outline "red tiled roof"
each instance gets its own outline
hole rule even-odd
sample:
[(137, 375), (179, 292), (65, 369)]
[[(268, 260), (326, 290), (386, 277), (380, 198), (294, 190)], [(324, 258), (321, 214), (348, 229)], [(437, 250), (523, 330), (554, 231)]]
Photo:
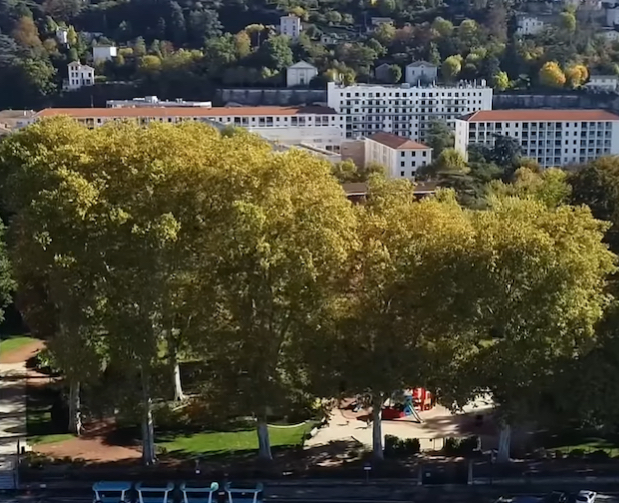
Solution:
[(399, 136), (384, 132), (377, 132), (368, 138), (372, 140), (394, 149), (408, 150), (415, 149), (428, 149), (431, 148), (427, 146), (404, 137)]
[(211, 108), (185, 107), (146, 107), (124, 108), (48, 108), (37, 113), (35, 117), (40, 118), (65, 115), (78, 119), (97, 118), (112, 118), (169, 117), (208, 117), (235, 116), (288, 116), (304, 114), (338, 114), (333, 108), (317, 106), (295, 107), (271, 106), (257, 106), (255, 107), (215, 107)]
[(507, 122), (512, 121), (516, 122), (527, 121), (535, 122), (560, 121), (606, 121), (619, 120), (619, 116), (605, 110), (593, 109), (588, 110), (582, 109), (552, 110), (554, 109), (515, 109), (513, 110), (492, 110), (475, 112), (464, 117), (463, 120), (470, 122)]

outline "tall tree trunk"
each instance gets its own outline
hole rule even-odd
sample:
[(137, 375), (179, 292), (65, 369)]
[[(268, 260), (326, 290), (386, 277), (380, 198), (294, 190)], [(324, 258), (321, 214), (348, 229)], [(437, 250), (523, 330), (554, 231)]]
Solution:
[(499, 442), (497, 456), (497, 462), (502, 463), (506, 463), (510, 461), (511, 439), (511, 425), (505, 423), (501, 423), (501, 427), (499, 435)]
[(259, 458), (265, 460), (272, 460), (272, 455), (269, 436), (266, 413), (258, 418), (257, 423), (257, 433), (259, 445)]
[(185, 396), (183, 392), (180, 372), (180, 368), (176, 352), (176, 348), (172, 348), (170, 354), (170, 358), (172, 365), (173, 376), (174, 392), (174, 401), (181, 401), (185, 399)]
[(154, 428), (152, 410), (152, 400), (150, 394), (150, 388), (149, 377), (143, 367), (141, 371), (142, 391), (142, 455), (143, 463), (148, 466), (154, 464), (156, 459), (155, 457)]
[(383, 442), (381, 418), (382, 405), (384, 401), (382, 393), (372, 395), (372, 437), (373, 457), (377, 460), (384, 460), (383, 447)]
[(69, 388), (69, 408), (68, 431), (78, 436), (81, 434), (81, 417), (80, 384), (79, 380), (74, 378), (70, 379)]

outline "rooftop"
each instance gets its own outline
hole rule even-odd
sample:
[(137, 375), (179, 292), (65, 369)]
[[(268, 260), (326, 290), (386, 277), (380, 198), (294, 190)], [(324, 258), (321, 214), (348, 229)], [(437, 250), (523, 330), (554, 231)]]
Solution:
[(384, 132), (377, 132), (368, 138), (393, 149), (401, 150), (424, 149), (428, 149), (431, 148), (427, 146), (404, 137), (399, 136)]
[(413, 85), (405, 83), (401, 84), (356, 83), (349, 86), (332, 82), (328, 82), (328, 88), (337, 88), (341, 89), (350, 88), (365, 88), (369, 89), (374, 88), (405, 89), (445, 89), (449, 90), (456, 89), (493, 89), (488, 86), (485, 80), (482, 79), (478, 81), (460, 81), (453, 84), (436, 84), (434, 83), (425, 85), (421, 84), (417, 85), (418, 84)]
[(204, 117), (208, 118), (226, 116), (288, 116), (308, 114), (338, 114), (333, 108), (317, 106), (295, 107), (271, 106), (241, 107), (216, 107), (212, 108), (190, 107), (155, 107), (119, 108), (48, 108), (37, 113), (35, 117), (40, 118), (65, 115), (79, 119), (83, 119), (96, 117), (119, 118), (151, 117), (155, 118), (164, 117)]
[(538, 121), (542, 122), (547, 121), (608, 121), (619, 120), (619, 116), (605, 110), (593, 109), (568, 109), (564, 110), (546, 109), (515, 109), (513, 110), (498, 110), (478, 111), (463, 117), (467, 122), (503, 122)]

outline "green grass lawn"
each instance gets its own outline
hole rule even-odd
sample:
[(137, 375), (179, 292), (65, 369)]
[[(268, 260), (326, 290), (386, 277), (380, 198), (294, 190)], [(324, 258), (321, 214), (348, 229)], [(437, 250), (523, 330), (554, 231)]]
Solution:
[[(258, 450), (258, 442), (255, 429), (228, 432), (206, 432), (165, 438), (157, 444), (164, 448), (170, 453), (175, 453), (187, 455), (208, 454), (222, 454), (243, 451)], [(309, 432), (315, 425), (312, 421), (299, 426), (287, 427), (269, 427), (271, 446), (275, 447), (300, 445), (305, 434)]]
[(538, 443), (545, 448), (554, 451), (559, 451), (564, 454), (568, 454), (574, 450), (581, 450), (587, 453), (602, 450), (613, 456), (619, 455), (619, 435), (613, 434), (602, 436), (599, 432), (575, 429), (552, 434), (548, 433), (543, 434), (538, 437)]
[(0, 354), (5, 354), (19, 349), (37, 340), (37, 339), (28, 336), (20, 335), (4, 335), (0, 337)]
[(27, 386), (27, 410), (26, 414), (27, 426), (27, 440), (30, 445), (45, 444), (54, 443), (73, 438), (72, 434), (66, 433), (66, 424), (60, 424), (52, 419), (52, 408), (55, 401), (58, 400), (58, 391), (54, 389), (51, 385), (46, 386)]

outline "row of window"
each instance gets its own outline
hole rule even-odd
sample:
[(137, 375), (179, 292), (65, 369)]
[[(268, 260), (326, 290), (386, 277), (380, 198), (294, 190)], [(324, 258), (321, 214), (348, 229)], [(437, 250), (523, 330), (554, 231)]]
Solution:
[[(345, 92), (345, 98), (358, 97), (366, 97), (370, 98), (374, 97), (378, 98), (383, 97), (407, 98), (412, 96), (425, 98), (438, 97), (482, 97), (482, 91), (471, 91), (467, 90), (457, 91), (445, 91), (438, 90), (434, 91), (422, 92), (417, 91), (401, 92), (388, 91), (382, 92)], [(489, 89), (489, 94), (492, 92)]]

